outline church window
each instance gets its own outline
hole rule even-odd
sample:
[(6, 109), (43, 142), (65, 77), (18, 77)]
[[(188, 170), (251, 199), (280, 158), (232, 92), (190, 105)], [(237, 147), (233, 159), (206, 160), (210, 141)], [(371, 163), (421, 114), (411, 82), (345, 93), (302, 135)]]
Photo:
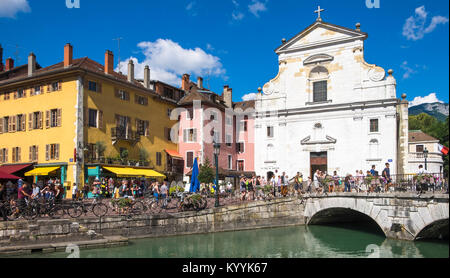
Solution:
[(371, 119), (370, 122), (370, 132), (373, 133), (375, 132), (379, 132), (379, 123), (378, 119)]
[(327, 101), (327, 81), (321, 81), (317, 82), (314, 82), (313, 85), (313, 101), (316, 102), (322, 102)]
[(269, 138), (273, 138), (274, 136), (274, 127), (272, 126), (268, 126), (267, 129), (267, 137)]

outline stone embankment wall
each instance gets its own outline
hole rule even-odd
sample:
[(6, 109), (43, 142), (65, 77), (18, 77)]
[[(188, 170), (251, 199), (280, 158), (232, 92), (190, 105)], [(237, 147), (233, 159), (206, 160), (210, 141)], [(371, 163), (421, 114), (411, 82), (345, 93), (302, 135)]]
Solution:
[(304, 207), (300, 200), (295, 198), (290, 198), (268, 202), (263, 201), (245, 204), (236, 205), (223, 208), (211, 209), (199, 212), (186, 212), (173, 214), (149, 215), (144, 215), (129, 217), (123, 216), (83, 219), (47, 220), (0, 222), (0, 247), (28, 244), (34, 244), (78, 241), (99, 239), (105, 236), (120, 236), (128, 238), (149, 237), (156, 237), (229, 231), (297, 225), (305, 224), (303, 211)]

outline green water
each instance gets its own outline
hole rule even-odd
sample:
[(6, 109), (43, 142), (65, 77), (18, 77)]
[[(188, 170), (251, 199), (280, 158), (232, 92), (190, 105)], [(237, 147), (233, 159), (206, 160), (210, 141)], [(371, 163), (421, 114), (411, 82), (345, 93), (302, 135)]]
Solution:
[[(409, 258), (449, 258), (449, 241), (442, 241), (412, 242), (386, 239), (383, 235), (371, 232), (374, 230), (366, 227), (306, 226), (230, 232), (202, 235), (193, 235), (151, 239), (133, 240), (128, 246), (104, 249), (90, 250), (80, 250), (80, 258), (236, 258), (360, 258), (375, 257), (390, 258), (394, 257)], [(40, 254), (36, 253), (27, 257), (64, 258), (69, 254), (63, 253)]]

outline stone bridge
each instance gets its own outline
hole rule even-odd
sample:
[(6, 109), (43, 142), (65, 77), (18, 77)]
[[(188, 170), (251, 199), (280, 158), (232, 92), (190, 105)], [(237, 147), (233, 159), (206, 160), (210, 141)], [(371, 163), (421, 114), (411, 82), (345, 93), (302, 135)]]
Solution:
[(408, 240), (415, 240), (425, 238), (448, 238), (449, 226), (449, 196), (445, 194), (427, 194), (420, 196), (413, 193), (380, 194), (370, 193), (329, 193), (327, 196), (312, 195), (306, 201), (304, 213), (306, 224), (310, 225), (343, 222), (367, 221), (376, 223), (385, 236), (389, 238)]

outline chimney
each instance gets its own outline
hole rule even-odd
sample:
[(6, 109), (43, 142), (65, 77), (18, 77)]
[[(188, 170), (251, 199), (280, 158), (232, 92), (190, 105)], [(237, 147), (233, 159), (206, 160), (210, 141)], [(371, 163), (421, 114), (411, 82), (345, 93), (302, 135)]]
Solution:
[(150, 89), (150, 69), (148, 65), (146, 65), (144, 69), (144, 87), (148, 89)]
[(108, 50), (105, 53), (105, 64), (104, 69), (106, 74), (112, 74), (114, 71), (114, 56), (112, 51)]
[(202, 77), (198, 77), (197, 80), (197, 87), (200, 89), (204, 88), (203, 87), (203, 78)]
[(130, 58), (128, 66), (128, 82), (133, 82), (134, 80), (134, 64), (132, 60)]
[(64, 67), (67, 67), (71, 65), (73, 60), (73, 46), (72, 48), (71, 44), (67, 43), (64, 47)]
[(32, 76), (36, 69), (36, 55), (35, 57), (34, 53), (30, 53), (28, 57), (28, 76)]
[(8, 71), (14, 68), (14, 60), (12, 58), (8, 58), (5, 63), (5, 71)]
[(225, 84), (223, 94), (223, 98), (227, 107), (232, 108), (232, 88), (229, 88), (229, 86)]
[(182, 77), (182, 85), (181, 89), (185, 91), (189, 91), (190, 75), (188, 74), (184, 74)]
[(3, 49), (1, 45), (0, 46), (0, 72), (4, 71), (3, 70)]

